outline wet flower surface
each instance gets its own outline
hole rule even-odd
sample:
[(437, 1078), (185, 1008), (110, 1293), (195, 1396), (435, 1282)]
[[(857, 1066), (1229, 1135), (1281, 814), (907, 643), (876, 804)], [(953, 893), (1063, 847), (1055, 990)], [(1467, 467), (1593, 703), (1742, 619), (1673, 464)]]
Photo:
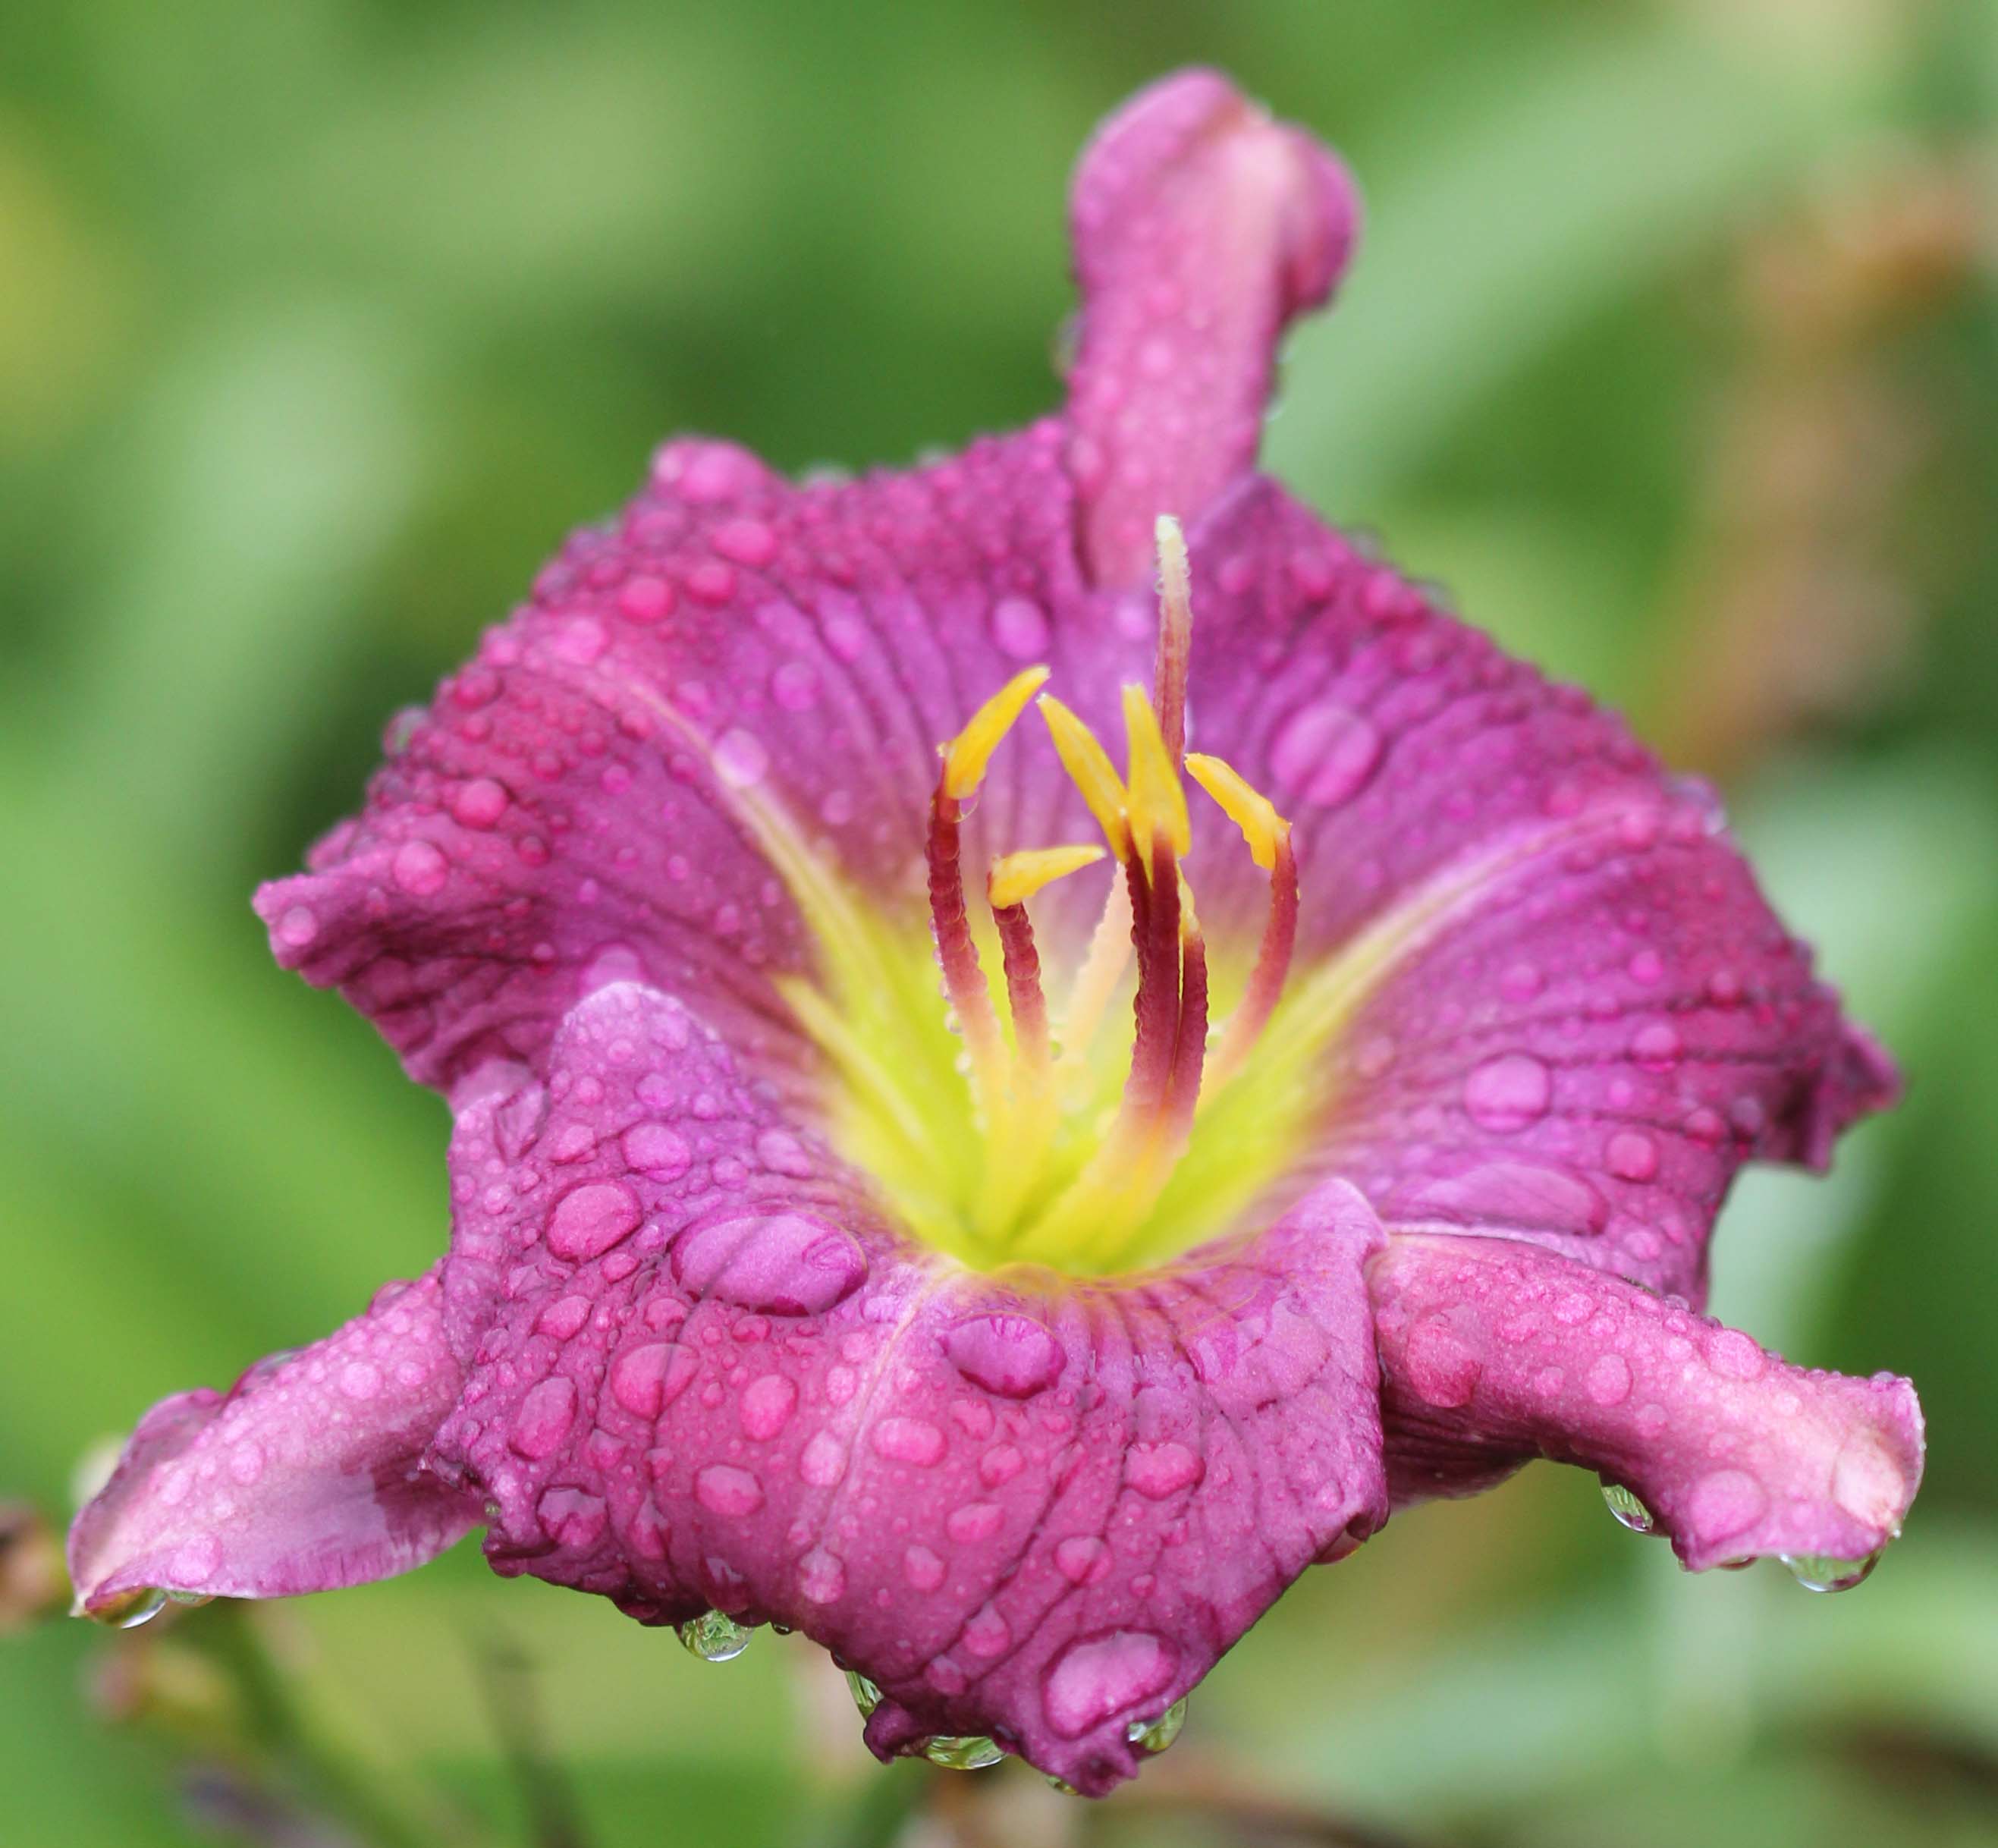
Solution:
[(1824, 1162), (1844, 1126), (1889, 1098), (1894, 1078), (1762, 901), (1707, 791), (1668, 777), (1613, 718), (1504, 654), (1253, 470), (1276, 341), (1288, 319), (1329, 294), (1353, 241), (1353, 194), (1327, 154), (1197, 72), (1157, 85), (1111, 121), (1083, 158), (1072, 206), (1082, 328), (1061, 414), (918, 472), (797, 487), (724, 443), (673, 441), (619, 519), (577, 535), (423, 716), (397, 725), (365, 809), (258, 899), (281, 962), (347, 995), (455, 1111), (449, 1254), (323, 1342), (154, 1408), (71, 1536), (72, 1574), (93, 1614), (131, 1615), (157, 1594), (265, 1597), (356, 1583), (418, 1564), (482, 1521), (494, 1567), (600, 1593), (718, 1659), (766, 1621), (804, 1630), (853, 1673), (871, 1746), (973, 1767), (1008, 1752), (1095, 1794), (1170, 1742), (1185, 1694), (1305, 1566), (1350, 1552), (1405, 1502), (1484, 1487), (1538, 1455), (1599, 1471), (1627, 1522), (1663, 1532), (1690, 1568), (1778, 1554), (1809, 1583), (1851, 1583), (1897, 1530), (1920, 1479), (1920, 1416), (1906, 1382), (1806, 1372), (1699, 1316), (1711, 1222), (1744, 1160)]

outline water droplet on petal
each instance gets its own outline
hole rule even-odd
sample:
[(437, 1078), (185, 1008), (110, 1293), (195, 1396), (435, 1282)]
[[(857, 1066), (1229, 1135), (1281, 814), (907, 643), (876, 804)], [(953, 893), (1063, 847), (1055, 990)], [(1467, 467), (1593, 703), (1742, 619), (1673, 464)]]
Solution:
[(629, 1188), (616, 1182), (589, 1182), (572, 1190), (555, 1203), (548, 1221), (546, 1235), (548, 1248), (557, 1257), (580, 1263), (600, 1256), (638, 1228), (644, 1216), (636, 1198)]
[(821, 688), (818, 673), (807, 663), (793, 661), (781, 664), (772, 675), (771, 690), (773, 701), (782, 710), (800, 714), (812, 708), (819, 700)]
[(1651, 1022), (1640, 1028), (1633, 1036), (1631, 1046), (1632, 1055), (1641, 1063), (1654, 1067), (1668, 1067), (1676, 1062), (1682, 1052), (1682, 1042), (1678, 1031), (1668, 1022)]
[(835, 1485), (843, 1476), (846, 1466), (846, 1454), (839, 1441), (827, 1431), (815, 1433), (800, 1453), (797, 1467), (800, 1479), (812, 1486), (824, 1488)]
[(730, 565), (718, 559), (709, 559), (694, 565), (686, 574), (686, 587), (690, 596), (701, 603), (717, 607), (727, 603), (735, 596), (737, 587), (736, 573)]
[(441, 890), (448, 878), (448, 863), (442, 852), (434, 843), (420, 839), (408, 841), (398, 849), (391, 863), (391, 875), (398, 888), (413, 895), (428, 896)]
[(866, 1275), (867, 1261), (850, 1236), (826, 1221), (805, 1214), (782, 1213), (714, 1220), (683, 1235), (673, 1249), (673, 1269), (679, 1283), (693, 1295), (713, 1296), (760, 1313), (807, 1316), (823, 1313), (850, 1294)]
[(535, 1462), (549, 1455), (568, 1434), (577, 1410), (577, 1394), (574, 1383), (559, 1373), (541, 1379), (524, 1395), (513, 1414), (507, 1434), (510, 1447), (520, 1456)]
[(752, 1473), (732, 1465), (716, 1463), (707, 1466), (699, 1471), (695, 1479), (695, 1494), (700, 1504), (715, 1514), (731, 1517), (742, 1517), (755, 1512), (763, 1504), (764, 1492), (761, 1483)]
[(157, 1616), (168, 1602), (167, 1593), (157, 1588), (146, 1588), (130, 1594), (128, 1600), (112, 1606), (99, 1614), (99, 1618), (120, 1629), (139, 1628)]
[(1070, 1645), (1049, 1671), (1043, 1687), (1044, 1708), (1051, 1727), (1062, 1738), (1075, 1739), (1123, 1710), (1163, 1691), (1172, 1680), (1177, 1665), (1177, 1649), (1170, 1642), (1147, 1631), (1113, 1630)]
[(744, 1389), (740, 1407), (740, 1419), (745, 1434), (758, 1441), (767, 1441), (778, 1436), (790, 1421), (797, 1403), (797, 1389), (791, 1380), (779, 1373), (761, 1376)]
[(710, 1610), (699, 1617), (677, 1625), (676, 1633), (683, 1645), (692, 1653), (707, 1662), (726, 1662), (740, 1656), (748, 1646), (753, 1633), (751, 1628), (739, 1624), (719, 1611)]
[(1525, 1053), (1510, 1053), (1486, 1060), (1473, 1070), (1464, 1083), (1464, 1103), (1467, 1112), (1480, 1127), (1496, 1133), (1513, 1132), (1528, 1126), (1545, 1114), (1550, 1104), (1551, 1085), (1548, 1069), (1540, 1059)]
[(692, 1152), (685, 1138), (669, 1126), (653, 1121), (636, 1124), (624, 1133), (620, 1145), (626, 1161), (633, 1168), (661, 1178), (672, 1178), (685, 1171), (692, 1162)]
[(716, 775), (724, 786), (733, 788), (748, 788), (760, 782), (769, 770), (770, 760), (767, 749), (755, 735), (738, 727), (724, 732), (715, 745), (713, 761)]
[(1813, 1592), (1834, 1593), (1854, 1588), (1870, 1575), (1885, 1551), (1884, 1546), (1858, 1559), (1846, 1559), (1822, 1554), (1782, 1554), (1781, 1562), (1799, 1584)]
[(949, 1769), (969, 1771), (988, 1768), (1000, 1763), (1007, 1754), (991, 1738), (980, 1736), (937, 1736), (925, 1741), (922, 1753), (931, 1763)]
[(511, 801), (508, 791), (501, 784), (491, 778), (480, 777), (465, 783), (455, 794), (451, 805), (454, 818), (461, 826), (480, 831), (492, 829), (502, 818)]
[(1002, 652), (1014, 659), (1024, 661), (1037, 659), (1046, 651), (1049, 629), (1046, 615), (1039, 605), (1022, 597), (1010, 596), (1000, 599), (991, 612), (990, 625), (994, 642)]
[(923, 1420), (895, 1416), (881, 1419), (873, 1425), (869, 1434), (869, 1444), (876, 1454), (887, 1459), (925, 1467), (933, 1466), (944, 1456), (948, 1445), (943, 1433), (937, 1426)]
[(1467, 1405), (1474, 1396), (1482, 1373), (1481, 1357), (1462, 1338), (1445, 1315), (1434, 1314), (1425, 1317), (1409, 1331), (1402, 1358), (1410, 1385), (1425, 1402), (1440, 1409), (1456, 1409)]
[(946, 1531), (952, 1539), (963, 1544), (975, 1544), (993, 1537), (1004, 1524), (1004, 1510), (997, 1504), (988, 1502), (965, 1504), (951, 1511), (945, 1521)]
[(1433, 1216), (1464, 1226), (1498, 1226), (1579, 1236), (1599, 1235), (1609, 1223), (1609, 1206), (1601, 1193), (1583, 1177), (1551, 1164), (1520, 1160), (1480, 1161), (1461, 1171), (1426, 1180), (1397, 1196), (1393, 1205), (1409, 1214)]
[(752, 517), (741, 517), (724, 521), (710, 535), (710, 542), (717, 554), (739, 564), (757, 568), (766, 564), (776, 555), (777, 538), (766, 522)]
[(863, 1721), (869, 1718), (881, 1703), (883, 1697), (882, 1691), (876, 1684), (856, 1671), (849, 1670), (845, 1672), (845, 1678), (856, 1705)]
[(1606, 1407), (1620, 1404), (1629, 1397), (1633, 1383), (1630, 1367), (1621, 1355), (1610, 1352), (1599, 1356), (1591, 1365), (1585, 1378), (1585, 1386), (1592, 1402)]
[(1126, 1736), (1128, 1742), (1141, 1753), (1154, 1756), (1169, 1749), (1182, 1731), (1187, 1711), (1187, 1699), (1183, 1697), (1151, 1721), (1134, 1719), (1127, 1725)]
[(1623, 1130), (1612, 1134), (1606, 1147), (1605, 1161), (1610, 1172), (1623, 1179), (1637, 1183), (1654, 1179), (1658, 1171), (1659, 1155), (1657, 1144), (1651, 1137), (1641, 1130)]
[(1606, 1481), (1602, 1483), (1602, 1496), (1611, 1514), (1623, 1526), (1640, 1535), (1652, 1535), (1657, 1531), (1656, 1519), (1639, 1497), (1622, 1484)]
[(945, 1338), (945, 1348), (952, 1362), (970, 1381), (1002, 1397), (1025, 1399), (1051, 1385), (1060, 1373), (1066, 1357), (1059, 1344), (1042, 1324), (1025, 1315), (993, 1313), (970, 1317), (954, 1325)]
[(1709, 1541), (1725, 1540), (1747, 1529), (1764, 1512), (1767, 1505), (1767, 1494), (1757, 1479), (1739, 1469), (1723, 1469), (1702, 1477), (1692, 1490), (1688, 1504), (1688, 1521), (1692, 1530)]
[(1754, 1338), (1740, 1331), (1724, 1328), (1716, 1331), (1707, 1343), (1707, 1358), (1714, 1369), (1730, 1378), (1751, 1382), (1761, 1376), (1767, 1365), (1767, 1355)]
[(845, 1571), (841, 1560), (823, 1548), (814, 1548), (800, 1561), (798, 1583), (801, 1594), (813, 1603), (828, 1605), (842, 1597), (845, 1589)]
[(698, 1363), (687, 1350), (672, 1342), (655, 1342), (627, 1350), (614, 1364), (610, 1372), (610, 1391), (619, 1405), (634, 1417), (652, 1420), (686, 1387), (697, 1369)]
[(904, 1573), (910, 1584), (918, 1591), (932, 1591), (940, 1586), (947, 1573), (944, 1561), (930, 1549), (918, 1543), (911, 1545), (905, 1550), (903, 1563)]
[(1384, 742), (1373, 722), (1330, 701), (1316, 701), (1301, 708), (1285, 722), (1271, 749), (1270, 767), (1276, 781), (1295, 798), (1329, 808), (1350, 801), (1364, 789), (1382, 759)]
[(996, 1609), (988, 1604), (966, 1621), (961, 1632), (960, 1642), (966, 1652), (977, 1658), (990, 1661), (1004, 1655), (1012, 1645), (1011, 1628)]
[(1201, 1458), (1187, 1446), (1174, 1440), (1140, 1443), (1132, 1445), (1126, 1459), (1125, 1479), (1141, 1493), (1153, 1500), (1164, 1500), (1199, 1480), (1205, 1469)]
[(671, 584), (654, 575), (638, 575), (628, 580), (619, 593), (616, 604), (620, 614), (634, 624), (647, 625), (659, 621), (671, 614), (677, 599)]
[(1072, 1585), (1084, 1586), (1098, 1583), (1110, 1571), (1111, 1559), (1108, 1544), (1097, 1535), (1070, 1535), (1058, 1542), (1054, 1552), (1057, 1569)]

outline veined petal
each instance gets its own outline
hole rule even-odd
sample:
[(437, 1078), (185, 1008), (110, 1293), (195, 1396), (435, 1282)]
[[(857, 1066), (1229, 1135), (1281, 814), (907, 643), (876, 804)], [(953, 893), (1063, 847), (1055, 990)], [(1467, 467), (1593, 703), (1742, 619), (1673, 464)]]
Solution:
[(607, 1594), (641, 1621), (683, 1621), (709, 1608), (801, 1628), (884, 1691), (867, 1738), (886, 1756), (934, 1735), (988, 1734), (1080, 1788), (1099, 1793), (1136, 1768), (1125, 1729), (1170, 1707), (1308, 1562), (1350, 1549), (1384, 1518), (1375, 1366), (1361, 1264), (1381, 1242), (1374, 1217), (1350, 1188), (1314, 1196), (1254, 1241), (1213, 1249), (1167, 1271), (1087, 1286), (1031, 1269), (972, 1274), (900, 1241), (829, 1156), (783, 1121), (724, 1047), (669, 998), (629, 984), (596, 993), (564, 1023), (545, 1081), (467, 1107), (454, 1149), (458, 1232), (447, 1272), (455, 1338), (479, 1358), (461, 1404), (438, 1437), (439, 1459), (499, 1503), (487, 1548), (496, 1567)]
[[(417, 1078), (447, 1089), (492, 1057), (536, 1063), (562, 1015), (590, 988), (624, 978), (700, 998), (703, 1016), (758, 1060), (793, 1071), (807, 1056), (770, 981), (810, 967), (812, 946), (795, 898), (800, 881), (840, 881), (895, 905), (912, 899), (939, 746), (1029, 659), (1048, 659), (1113, 711), (1117, 674), (1136, 669), (1145, 649), (1104, 619), (1079, 575), (1059, 428), (1047, 424), (915, 474), (793, 490), (738, 450), (693, 441), (667, 445), (645, 490), (611, 528), (579, 534), (538, 581), (534, 601), (493, 632), (422, 716), (398, 725), (364, 813), (320, 844), (309, 874), (265, 887), (257, 900), (280, 961), (344, 992), (380, 1026)], [(976, 852), (1087, 833), (1086, 817), (1052, 754), (1039, 739), (997, 758), (966, 834)], [(1087, 905), (1056, 895), (1043, 934)]]
[(1384, 1372), (1391, 1477), (1398, 1503), (1483, 1486), (1534, 1453), (1594, 1469), (1637, 1497), (1689, 1569), (1772, 1554), (1850, 1563), (1855, 1573), (1897, 1534), (1922, 1476), (1923, 1419), (1910, 1383), (1885, 1373), (1865, 1381), (1789, 1365), (1741, 1332), (1696, 1317), (1640, 1288), (1513, 1241), (1398, 1235), (1368, 1268)]
[[(1298, 961), (1273, 1039), (1312, 1019), (1337, 1023), (1324, 1125), (1305, 1171), (1355, 1179), (1391, 1228), (1505, 1231), (1689, 1297), (1704, 1289), (1704, 1241), (1732, 1174), (1750, 1158), (1823, 1164), (1840, 1129), (1892, 1097), (1893, 1068), (1813, 974), (1810, 953), (1774, 917), (1704, 787), (1668, 775), (1615, 716), (1507, 656), (1264, 483), (1237, 493), (1193, 543), (1200, 623), (1191, 693), (1201, 746), (1224, 757), (1292, 819), (1302, 890)], [(1246, 929), (1263, 899), (1251, 874), (1225, 857), (1225, 822), (1202, 810), (1195, 819), (1215, 849), (1203, 857), (1202, 911), (1212, 935)], [(1237, 868), (1232, 885), (1204, 870)]]
[(178, 1394), (152, 1407), (130, 1437), (110, 1483), (80, 1514), (69, 1537), (69, 1569), (83, 1608), (105, 1612), (148, 1589), (201, 1596), (271, 1597), (345, 1587), (390, 1576), (426, 1562), (463, 1535), (479, 1519), (479, 1503), (430, 1473), (423, 1460), (439, 1422), (458, 1395), (461, 1372), (443, 1336), (436, 1270), (410, 1283), (385, 1286), (365, 1313), (312, 1347), (258, 1362), (225, 1394), (206, 1389)]
[(1191, 521), (1253, 463), (1279, 337), (1292, 317), (1326, 300), (1352, 251), (1359, 211), (1346, 169), (1312, 136), (1271, 120), (1216, 73), (1195, 69), (1164, 79), (1140, 94), (1102, 127), (1084, 155), (1073, 192), (1072, 235), (1083, 298), (1080, 345), (1070, 381), (1071, 463), (1084, 504), (1084, 552), (1095, 581), (1111, 586), (1140, 583), (1152, 565), (1154, 519), (1165, 513)]

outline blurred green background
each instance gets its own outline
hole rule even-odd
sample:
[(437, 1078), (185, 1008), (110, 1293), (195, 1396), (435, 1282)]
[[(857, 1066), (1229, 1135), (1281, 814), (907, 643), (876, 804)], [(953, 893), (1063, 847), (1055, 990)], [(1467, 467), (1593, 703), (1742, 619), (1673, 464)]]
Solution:
[[(1371, 223), (1340, 307), (1294, 340), (1269, 459), (1333, 517), (1368, 528), (1513, 646), (1627, 707), (1679, 762), (1719, 777), (1781, 903), (1912, 1075), (1906, 1106), (1852, 1137), (1831, 1179), (1751, 1176), (1723, 1223), (1714, 1306), (1801, 1361), (1913, 1374), (1931, 1418), (1931, 1471), (1906, 1538), (1861, 1590), (1814, 1599), (1774, 1568), (1693, 1580), (1610, 1521), (1587, 1476), (1540, 1467), (1478, 1503), (1417, 1511), (1338, 1570), (1311, 1574), (1197, 1691), (1187, 1736), (1133, 1790), (1100, 1807), (1057, 1797), (1025, 1772), (876, 1771), (836, 1676), (796, 1639), (709, 1667), (594, 1601), (489, 1577), (469, 1545), (413, 1578), (282, 1608), (195, 1612), (124, 1637), (50, 1620), (0, 1639), (0, 1839), (9, 1843), (1964, 1843), (1998, 1839), (1998, 1303), (1990, 1259), (1998, 1033), (1998, 7), (1985, 0), (1276, 0), (815, 5), (85, 0), (0, 12), (0, 1493), (63, 1519), (78, 1459), (158, 1396), (317, 1335), (442, 1242), (445, 1117), (345, 1007), (275, 971), (245, 900), (355, 801), (385, 720), (465, 653), (568, 528), (620, 500), (666, 431), (726, 432), (787, 467), (894, 460), (1025, 419), (1054, 400), (1066, 169), (1094, 121), (1153, 74), (1203, 59), (1343, 147), (1366, 189)], [(16, 1604), (32, 1601), (33, 1533), (4, 1553)]]

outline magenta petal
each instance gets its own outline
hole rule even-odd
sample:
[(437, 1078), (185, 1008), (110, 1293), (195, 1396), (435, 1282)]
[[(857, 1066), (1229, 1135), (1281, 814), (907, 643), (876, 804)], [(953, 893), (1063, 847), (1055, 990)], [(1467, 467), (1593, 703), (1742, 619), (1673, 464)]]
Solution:
[(458, 1395), (460, 1372), (443, 1338), (435, 1271), (410, 1283), (386, 1286), (364, 1314), (312, 1347), (258, 1362), (226, 1394), (206, 1389), (178, 1394), (152, 1407), (130, 1438), (109, 1484), (78, 1514), (69, 1540), (70, 1573), (84, 1609), (102, 1613), (147, 1588), (208, 1596), (271, 1597), (334, 1588), (382, 1578), (423, 1563), (468, 1531), (479, 1518), (479, 1502), (443, 1485), (421, 1462), (439, 1421)]
[[(1337, 1100), (1312, 1166), (1358, 1181), (1391, 1228), (1505, 1231), (1689, 1296), (1704, 1289), (1704, 1243), (1730, 1179), (1745, 1159), (1825, 1161), (1838, 1130), (1893, 1097), (1893, 1069), (1813, 974), (1810, 954), (1771, 912), (1705, 787), (1668, 775), (1617, 718), (1441, 613), (1419, 588), (1363, 555), (1268, 483), (1257, 483), (1217, 511), (1194, 551), (1198, 631), (1191, 693), (1199, 746), (1226, 756), (1294, 816), (1303, 891), (1299, 971), (1392, 919), (1403, 922), (1382, 979), (1339, 1033)], [(1201, 908), (1212, 931), (1224, 906), (1205, 884)]]
[(797, 1133), (677, 1002), (631, 985), (594, 994), (563, 1026), (545, 1085), (482, 1098), (462, 1112), (454, 1154), (459, 1229), (447, 1272), (455, 1339), (477, 1358), (462, 1403), (438, 1436), (438, 1456), (498, 1503), (488, 1548), (496, 1567), (607, 1594), (644, 1621), (682, 1621), (708, 1608), (800, 1627), (884, 1691), (867, 1737), (884, 1756), (932, 1735), (990, 1734), (1080, 1788), (1100, 1792), (1136, 1769), (1126, 1726), (1154, 1718), (1194, 1684), (1307, 1563), (1348, 1549), (1384, 1518), (1376, 1370), (1361, 1264), (1380, 1234), (1360, 1196), (1339, 1186), (1308, 1199), (1260, 1237), (1128, 1281), (1081, 1285), (1040, 1272), (970, 1273), (895, 1238), (822, 1151)]
[[(700, 998), (703, 1016), (759, 1060), (800, 1061), (768, 977), (802, 967), (811, 951), (790, 896), (752, 830), (752, 814), (775, 818), (799, 849), (864, 889), (907, 899), (939, 743), (1026, 661), (1048, 658), (1088, 703), (1113, 699), (1120, 674), (1142, 671), (1149, 644), (1116, 629), (1080, 578), (1059, 427), (1048, 424), (916, 474), (793, 490), (737, 449), (685, 441), (662, 450), (647, 488), (610, 529), (578, 534), (538, 582), (535, 601), (493, 632), (423, 715), (398, 724), (364, 812), (320, 844), (309, 873), (264, 887), (256, 901), (280, 962), (343, 992), (379, 1026), (417, 1078), (446, 1089), (493, 1056), (536, 1062), (561, 1016), (589, 989), (621, 977)], [(1007, 752), (983, 794), (973, 843), (1053, 839), (1082, 824), (1080, 807), (1046, 747)]]
[(1350, 255), (1358, 206), (1346, 170), (1312, 137), (1271, 120), (1216, 73), (1194, 70), (1163, 80), (1141, 93), (1102, 126), (1084, 155), (1074, 185), (1070, 220), (1083, 303), (1080, 346), (1070, 379), (1071, 466), (1087, 509), (1083, 546), (1094, 580), (1107, 585), (1136, 584), (1150, 570), (1154, 517), (1168, 512), (1190, 522), (1254, 462), (1280, 334), (1294, 315), (1323, 303)]
[(1689, 1569), (1772, 1554), (1861, 1562), (1896, 1536), (1922, 1476), (1922, 1415), (1909, 1382), (1886, 1373), (1865, 1380), (1789, 1365), (1744, 1334), (1690, 1314), (1642, 1289), (1514, 1242), (1397, 1235), (1368, 1271), (1384, 1371), (1391, 1470), (1397, 1503), (1481, 1486), (1534, 1453), (1588, 1467), (1637, 1494)]

